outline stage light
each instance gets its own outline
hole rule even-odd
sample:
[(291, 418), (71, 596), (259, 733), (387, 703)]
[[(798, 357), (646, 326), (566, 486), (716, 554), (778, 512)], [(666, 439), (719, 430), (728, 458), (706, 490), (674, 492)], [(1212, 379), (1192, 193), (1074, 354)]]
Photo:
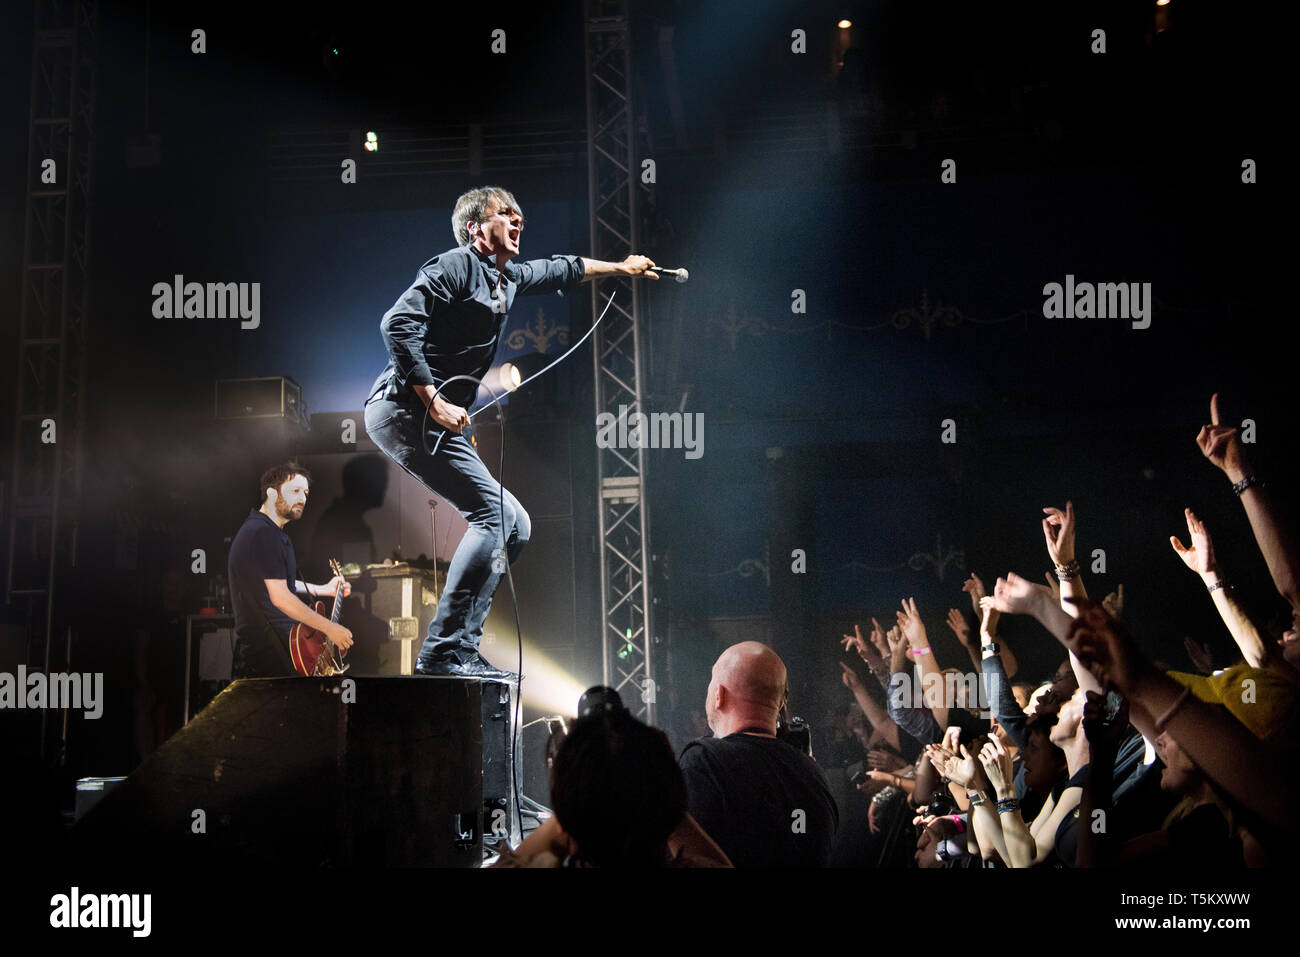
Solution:
[(365, 140), (364, 147), (367, 151), (374, 152), (378, 151), (378, 143), (377, 134), (373, 131), (368, 131), (365, 136)]
[(519, 387), (522, 381), (522, 376), (519, 368), (510, 362), (506, 362), (501, 366), (500, 375), (502, 387), (507, 391), (512, 392)]
[(484, 377), (478, 389), (477, 398), (478, 403), (490, 403), (493, 395), (499, 398), (516, 390), (522, 382), (523, 376), (520, 368), (508, 361), (498, 366), (491, 367)]
[[(522, 703), (527, 707), (546, 713), (572, 715), (575, 704), (586, 688), (539, 649), (525, 641), (523, 655)], [(515, 647), (507, 640), (491, 653), (494, 665), (512, 670), (517, 666)]]
[(1156, 0), (1156, 6), (1165, 6), (1169, 4), (1170, 0)]
[(852, 22), (847, 19), (841, 19), (838, 23), (838, 27), (841, 29), (847, 29), (852, 26)]

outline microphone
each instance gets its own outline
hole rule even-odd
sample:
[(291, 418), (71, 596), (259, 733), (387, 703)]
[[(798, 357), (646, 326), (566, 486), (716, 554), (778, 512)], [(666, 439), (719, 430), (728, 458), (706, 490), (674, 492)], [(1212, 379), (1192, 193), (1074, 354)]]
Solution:
[(673, 276), (678, 283), (684, 283), (688, 281), (689, 277), (689, 273), (686, 268), (674, 269), (656, 266), (654, 266), (649, 269), (657, 274), (664, 275)]

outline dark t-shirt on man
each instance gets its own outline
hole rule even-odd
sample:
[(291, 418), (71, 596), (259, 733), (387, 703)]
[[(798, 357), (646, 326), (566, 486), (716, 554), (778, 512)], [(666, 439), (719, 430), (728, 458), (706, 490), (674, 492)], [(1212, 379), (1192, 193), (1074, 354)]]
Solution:
[(737, 867), (826, 867), (838, 821), (838, 809), (821, 770), (810, 757), (784, 741), (739, 732), (724, 738), (702, 738), (685, 746), (679, 761), (686, 785), (688, 810)]
[(294, 550), (289, 536), (261, 511), (253, 509), (240, 528), (231, 545), (228, 564), (230, 590), (236, 623), (236, 647), (233, 671), (234, 677), (269, 677), (295, 674), (288, 646), (288, 633), (296, 623), (272, 604), (265, 582), (269, 579), (282, 579), (293, 594), (297, 591), (298, 570)]

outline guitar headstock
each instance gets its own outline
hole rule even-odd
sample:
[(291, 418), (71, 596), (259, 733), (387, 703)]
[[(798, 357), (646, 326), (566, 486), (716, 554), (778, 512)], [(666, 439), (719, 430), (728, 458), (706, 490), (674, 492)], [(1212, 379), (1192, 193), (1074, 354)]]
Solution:
[(343, 577), (343, 570), (339, 562), (335, 559), (331, 558), (329, 561), (330, 568), (334, 577)]

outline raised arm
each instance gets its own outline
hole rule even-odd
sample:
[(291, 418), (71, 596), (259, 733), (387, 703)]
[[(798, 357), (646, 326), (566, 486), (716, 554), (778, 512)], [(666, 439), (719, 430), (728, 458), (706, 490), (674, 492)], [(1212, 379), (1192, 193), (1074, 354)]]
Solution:
[(888, 714), (901, 730), (921, 744), (930, 744), (942, 732), (942, 728), (928, 709), (916, 705), (911, 692), (911, 657), (909, 643), (898, 626), (893, 626), (886, 636), (890, 651), (890, 682), (886, 693)]
[(1258, 546), (1263, 554), (1276, 588), (1295, 610), (1300, 611), (1300, 554), (1293, 535), (1282, 519), (1272, 496), (1255, 475), (1247, 458), (1237, 428), (1221, 424), (1217, 392), (1211, 399), (1211, 423), (1202, 427), (1196, 440), (1202, 454), (1225, 474), (1240, 498), (1249, 520)]
[[(859, 626), (855, 623), (853, 635), (844, 635), (840, 641), (845, 649), (855, 651), (873, 675), (886, 689), (888, 684), (888, 665), (880, 653), (876, 638), (878, 633), (883, 644), (883, 633), (873, 617), (872, 641), (868, 642), (863, 636)], [(842, 680), (851, 692), (873, 728), (887, 727), (893, 724), (885, 708), (872, 697), (855, 671), (842, 662)]]
[[(1105, 696), (1091, 692), (1086, 695), (1082, 724), (1082, 729), (1088, 740), (1090, 759), (1080, 800), (1080, 826), (1077, 833), (1079, 837), (1074, 865), (1080, 868), (1106, 867), (1112, 862), (1115, 848), (1112, 840), (1108, 839), (1112, 809), (1114, 768), (1120, 739), (1129, 728), (1129, 704), (1124, 700), (1112, 721), (1108, 723), (1104, 720)], [(1099, 810), (1102, 814), (1095, 822), (1101, 826), (1094, 826), (1094, 817)]]
[(925, 627), (919, 615), (914, 598), (902, 600), (902, 610), (896, 613), (898, 624), (908, 642), (910, 653), (914, 657), (923, 694), (924, 702), (940, 728), (947, 727), (949, 709), (944, 689), (943, 676), (930, 645)]
[[(1008, 679), (1015, 676), (1018, 671), (1018, 662), (1013, 650), (998, 639), (998, 626), (1000, 615), (996, 608), (986, 611), (981, 600), (986, 597), (985, 587), (979, 576), (972, 572), (962, 587), (969, 594), (976, 619), (981, 622), (980, 635), (981, 649), (993, 643), (999, 643), (999, 653), (1004, 671)], [(982, 652), (976, 662), (977, 667), (985, 656)]]
[(980, 599), (983, 613), (981, 631), (983, 638), (981, 666), (981, 677), (989, 709), (1017, 747), (1024, 748), (1026, 744), (1026, 715), (1016, 701), (1001, 656), (1001, 645), (996, 641), (996, 637), (987, 632), (988, 624), (997, 613), (992, 598), (986, 596)]
[(1207, 588), (1219, 613), (1246, 661), (1251, 667), (1262, 668), (1269, 666), (1271, 659), (1281, 659), (1275, 649), (1263, 640), (1254, 624), (1238, 602), (1233, 587), (1221, 576), (1213, 548), (1212, 540), (1205, 526), (1188, 507), (1185, 516), (1191, 543), (1190, 547), (1184, 547), (1176, 536), (1169, 537), (1172, 547), (1188, 568), (1199, 576)]
[(1060, 583), (1059, 595), (1062, 607), (1072, 618), (1075, 613), (1069, 599), (1086, 597), (1086, 591), (1081, 578), (1080, 567), (1075, 557), (1075, 518), (1072, 502), (1068, 501), (1065, 511), (1054, 507), (1044, 507), (1045, 516), (1041, 523), (1048, 552), (1053, 562), (1056, 577)]

